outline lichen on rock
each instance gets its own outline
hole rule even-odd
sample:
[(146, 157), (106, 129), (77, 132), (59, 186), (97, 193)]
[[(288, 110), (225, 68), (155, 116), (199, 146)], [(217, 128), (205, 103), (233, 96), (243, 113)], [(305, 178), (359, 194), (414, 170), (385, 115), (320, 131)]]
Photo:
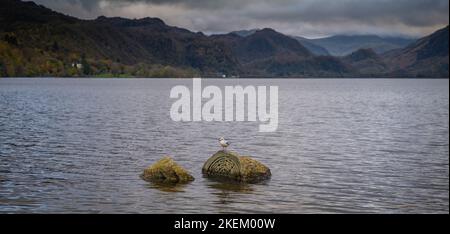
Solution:
[(254, 183), (262, 181), (271, 178), (271, 173), (269, 168), (263, 164), (252, 158), (247, 156), (241, 156), (234, 152), (221, 150), (216, 153), (206, 161), (201, 171), (206, 175), (211, 177), (224, 178), (232, 179), (241, 182), (250, 183)]
[(147, 181), (162, 183), (187, 183), (194, 180), (194, 177), (185, 169), (179, 165), (170, 157), (166, 156), (161, 159), (146, 169), (144, 171), (141, 175), (141, 178)]

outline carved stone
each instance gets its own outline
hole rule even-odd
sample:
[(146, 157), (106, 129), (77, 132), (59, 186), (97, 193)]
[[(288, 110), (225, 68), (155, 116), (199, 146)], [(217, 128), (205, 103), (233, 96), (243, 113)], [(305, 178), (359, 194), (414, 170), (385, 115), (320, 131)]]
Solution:
[(234, 152), (226, 151), (221, 150), (216, 153), (206, 161), (201, 171), (206, 175), (212, 177), (227, 178), (243, 182), (247, 182), (251, 183), (256, 182), (270, 178), (271, 174), (270, 169), (261, 163), (249, 157), (245, 157), (241, 156)]

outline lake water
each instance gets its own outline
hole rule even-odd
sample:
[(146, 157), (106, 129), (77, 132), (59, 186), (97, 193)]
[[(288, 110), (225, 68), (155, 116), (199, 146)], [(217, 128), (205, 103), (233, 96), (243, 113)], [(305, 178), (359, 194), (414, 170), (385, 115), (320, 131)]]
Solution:
[[(353, 79), (271, 79), (203, 80), (203, 85), (279, 85), (279, 130), (272, 133), (258, 133), (258, 122), (173, 122), (169, 116), (170, 105), (174, 102), (169, 98), (170, 88), (180, 84), (192, 86), (192, 80), (172, 79), (0, 79), (0, 213), (60, 213), (64, 212), (113, 213), (363, 213), (449, 213), (449, 80)], [(269, 166), (272, 172), (272, 179), (262, 184), (245, 185), (221, 183), (202, 177), (201, 168), (204, 162), (220, 148), (217, 140), (222, 135), (232, 142), (230, 149), (244, 155), (249, 155)], [(192, 173), (196, 180), (190, 184), (168, 187), (160, 186), (141, 180), (139, 176), (143, 169), (165, 155), (169, 155)]]

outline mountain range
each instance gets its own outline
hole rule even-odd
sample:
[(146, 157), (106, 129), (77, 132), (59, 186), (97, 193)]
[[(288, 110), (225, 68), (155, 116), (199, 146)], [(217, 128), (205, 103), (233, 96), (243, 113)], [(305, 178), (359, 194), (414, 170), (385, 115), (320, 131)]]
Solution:
[[(402, 48), (414, 42), (415, 39), (400, 37), (382, 37), (375, 35), (338, 35), (334, 36), (315, 39), (310, 39), (298, 36), (291, 36), (298, 41), (315, 55), (321, 55), (344, 56), (348, 55), (360, 49), (373, 49), (375, 52), (380, 54), (392, 50)], [(243, 37), (249, 36), (260, 29), (252, 29), (248, 30), (234, 31), (233, 33)]]
[(82, 20), (56, 12), (32, 2), (23, 2), (19, 0), (1, 0), (0, 5), (0, 77), (45, 76), (70, 77), (74, 76), (149, 77), (191, 77), (198, 76), (217, 77), (228, 76), (251, 77), (434, 77), (448, 77), (448, 26), (426, 37), (416, 40), (396, 38), (384, 38), (376, 36), (340, 36), (318, 39), (310, 39), (285, 35), (269, 28), (234, 32), (218, 35), (207, 35), (168, 25), (158, 18), (129, 19), (117, 17), (99, 17), (94, 20)]
[(333, 56), (345, 56), (350, 54), (360, 49), (373, 49), (376, 53), (381, 54), (391, 50), (396, 49), (402, 48), (414, 42), (416, 40), (407, 38), (397, 37), (382, 37), (375, 35), (338, 35), (335, 36), (317, 39), (313, 39), (309, 40), (309, 42), (324, 48)]

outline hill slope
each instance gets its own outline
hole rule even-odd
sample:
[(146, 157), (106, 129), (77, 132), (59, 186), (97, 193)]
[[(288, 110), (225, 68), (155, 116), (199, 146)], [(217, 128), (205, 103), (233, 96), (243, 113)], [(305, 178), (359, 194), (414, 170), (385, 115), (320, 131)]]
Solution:
[(316, 55), (318, 55), (329, 56), (330, 54), (327, 49), (312, 42), (310, 41), (312, 40), (302, 37), (294, 36), (293, 38), (297, 40), (304, 46), (312, 53)]
[(365, 49), (372, 48), (375, 52), (380, 54), (394, 49), (402, 48), (413, 42), (414, 40), (407, 39), (401, 38), (383, 38), (378, 36), (372, 35), (349, 36), (345, 35), (340, 35), (336, 36), (329, 37), (325, 38), (315, 39), (308, 40), (312, 43), (322, 47), (326, 49), (331, 55), (336, 56), (345, 56), (360, 49)]
[(384, 55), (385, 59), (385, 63), (389, 65), (391, 72), (394, 76), (409, 77), (449, 77), (449, 26), (448, 26), (428, 36), (418, 40), (414, 43), (403, 49), (389, 52)]
[[(112, 18), (100, 17), (95, 20), (81, 20), (54, 12), (46, 8), (30, 2), (23, 2), (15, 0), (3, 0), (0, 4), (0, 56), (0, 71), (2, 76), (64, 76), (105, 74), (118, 75), (123, 74), (137, 76), (191, 76), (197, 73), (214, 73), (226, 71), (233, 72), (240, 68), (229, 49), (220, 44), (214, 43), (205, 35), (174, 27), (169, 26), (159, 19), (153, 18), (147, 18), (135, 20), (120, 18)], [(75, 63), (84, 64), (83, 69), (76, 69)]]
[(362, 77), (376, 77), (387, 72), (388, 70), (386, 65), (383, 60), (374, 50), (370, 49), (360, 49), (344, 57), (343, 56), (343, 61), (351, 65), (355, 69), (356, 69), (358, 74)]
[(328, 56), (316, 56), (313, 54), (298, 41), (290, 37), (280, 33), (272, 29), (262, 29), (244, 37), (238, 35), (234, 33), (223, 35), (213, 35), (214, 40), (225, 44), (230, 47), (242, 66), (243, 76), (258, 76), (265, 77), (269, 76), (282, 77), (340, 77), (352, 72), (348, 66), (338, 59)]

